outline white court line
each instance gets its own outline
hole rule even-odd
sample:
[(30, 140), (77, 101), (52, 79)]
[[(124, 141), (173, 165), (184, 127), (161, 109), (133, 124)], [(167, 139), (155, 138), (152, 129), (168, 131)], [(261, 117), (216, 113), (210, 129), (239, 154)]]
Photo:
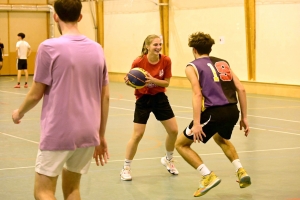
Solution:
[[(263, 99), (276, 100), (285, 101), (300, 102), (300, 100), (296, 99), (298, 98), (293, 99), (277, 98), (261, 97), (252, 96), (248, 94), (247, 93), (247, 98), (252, 98)], [(184, 89), (168, 88), (169, 90), (173, 90), (188, 91), (188, 92), (192, 90), (188, 89)], [(0, 90), (0, 92), (9, 93), (23, 95), (27, 95), (25, 94), (11, 92)], [(131, 101), (135, 102), (134, 100), (130, 100), (115, 98), (109, 98), (115, 100)]]
[(269, 119), (281, 121), (292, 122), (296, 123), (300, 123), (300, 121), (290, 120), (281, 119), (277, 118), (266, 117), (260, 116), (251, 115), (247, 115), (247, 116), (259, 118)]
[[(277, 118), (266, 117), (262, 116), (248, 115), (250, 117), (254, 117), (268, 119), (276, 120), (281, 121), (292, 122), (296, 123), (300, 123), (300, 121), (290, 120), (283, 119)], [(181, 106), (175, 105), (171, 105), (171, 107), (175, 107), (180, 108), (188, 109), (192, 110), (192, 107)], [(115, 98), (111, 98), (109, 99), (124, 101), (135, 102), (134, 100), (122, 99)], [(117, 109), (119, 108), (116, 107), (112, 107)], [(121, 109), (120, 107), (119, 109)]]
[(134, 111), (133, 109), (129, 109), (116, 107), (109, 106), (109, 108), (112, 108), (121, 110)]
[[(260, 150), (246, 151), (242, 151), (236, 152), (239, 154), (244, 153), (248, 153), (265, 152), (273, 151), (290, 150), (295, 150), (300, 149), (300, 147), (294, 147), (290, 148), (286, 148), (270, 149)], [(150, 158), (146, 158), (134, 159), (134, 161), (139, 161), (150, 160), (161, 159), (161, 157), (154, 157)], [(224, 155), (224, 153), (222, 152), (220, 153), (212, 153), (204, 154), (200, 154), (198, 155), (203, 156), (220, 155)], [(107, 162), (124, 162), (124, 158), (123, 160), (110, 160)], [(178, 158), (183, 158), (180, 156), (172, 156)], [(96, 162), (91, 162), (94, 163)]]
[[(287, 132), (283, 131), (271, 130), (260, 128), (250, 127), (250, 129), (254, 129), (258, 130), (267, 131), (279, 133), (288, 134), (293, 135), (300, 136), (300, 133), (295, 133)], [(236, 125), (234, 126), (238, 126), (240, 125)]]
[[(300, 133), (295, 133), (282, 131), (272, 130), (260, 128), (250, 127), (252, 129), (267, 131), (280, 133), (293, 135), (300, 136)], [(119, 109), (123, 110), (134, 111), (133, 109), (127, 109), (116, 107), (111, 107), (109, 108)], [(192, 120), (192, 118), (188, 117), (174, 116), (177, 118), (185, 119), (190, 120)], [(298, 121), (291, 121), (289, 122), (294, 122), (298, 123)], [(239, 127), (239, 125), (234, 125), (237, 127)], [(280, 120), (279, 118), (278, 120)]]
[[(299, 133), (295, 133), (283, 131), (272, 130), (260, 128), (252, 127), (249, 128), (256, 130), (260, 130), (264, 131), (280, 133), (287, 134), (291, 135), (300, 136), (300, 134)], [(19, 137), (9, 134), (0, 132), (0, 134), (1, 134), (11, 137), (26, 141), (37, 144), (39, 144), (39, 142), (37, 142), (30, 140)], [(116, 107), (109, 107), (111, 108), (124, 110), (131, 111), (135, 111), (132, 109), (128, 109)], [(176, 116), (174, 117), (183, 119), (192, 120), (192, 118), (188, 117), (184, 117)], [(236, 125), (234, 126), (239, 127), (239, 125)]]
[(11, 170), (24, 169), (28, 169), (36, 167), (34, 166), (26, 166), (28, 167), (23, 167), (9, 168), (4, 168), (0, 169), (0, 171)]
[[(261, 150), (245, 151), (241, 151), (237, 152), (238, 154), (245, 153), (249, 153), (266, 152), (274, 151), (291, 150), (296, 150), (300, 149), (300, 147), (295, 147), (291, 148), (286, 148), (268, 149)], [(8, 168), (4, 168), (0, 169), (0, 171), (11, 170), (26, 169), (30, 168), (34, 168), (36, 166), (28, 166), (26, 167), (22, 167)], [(161, 159), (161, 157), (154, 157), (150, 158), (146, 158), (134, 159), (134, 161), (139, 161), (150, 160)], [(205, 156), (222, 155), (224, 155), (223, 151), (222, 153), (214, 153), (200, 154), (198, 155)], [(108, 163), (119, 162), (124, 162), (124, 159), (120, 160), (108, 160)], [(181, 158), (181, 156), (175, 156), (173, 157), (180, 158)], [(93, 160), (91, 163), (95, 163)]]
[[(277, 118), (266, 117), (262, 116), (248, 115), (250, 117), (262, 118), (267, 119), (282, 121), (297, 123), (300, 123), (300, 121), (290, 120), (283, 119)], [(176, 107), (188, 109), (192, 109), (191, 107), (187, 107), (174, 105), (171, 105), (171, 107)], [(110, 105), (110, 108), (119, 109), (125, 110), (134, 111), (133, 109), (126, 109), (118, 107), (111, 107)], [(189, 118), (177, 116), (175, 117), (180, 118), (187, 119), (191, 119), (193, 118)], [(125, 100), (128, 101), (132, 101), (130, 100)]]
[(1, 134), (11, 137), (26, 141), (37, 144), (39, 144), (39, 142), (34, 141), (26, 139), (19, 137), (9, 134), (0, 132), (0, 134)]
[[(280, 97), (271, 98), (269, 97), (263, 97), (251, 96), (251, 93), (247, 93), (247, 99), (248, 97), (250, 98), (263, 99), (278, 100), (285, 101), (300, 102), (300, 98), (298, 101), (298, 98), (292, 97), (290, 97), (294, 99), (285, 99), (289, 97), (278, 98)], [(181, 91), (190, 92), (191, 90), (192, 89), (180, 88), (168, 88), (168, 90), (177, 90)], [(271, 96), (270, 94), (269, 96)]]
[(11, 92), (0, 90), (0, 92), (13, 94), (22, 95), (28, 95), (26, 94), (21, 93)]
[(116, 100), (120, 100), (124, 101), (135, 102), (135, 100), (122, 99), (118, 98), (111, 98), (109, 99)]
[[(262, 116), (248, 115), (250, 117), (262, 118), (267, 119), (282, 121), (298, 123), (300, 123), (300, 121), (290, 120), (283, 119), (277, 118), (266, 117)], [(188, 109), (192, 110), (192, 108), (190, 107), (174, 105), (171, 105), (171, 107), (175, 107), (180, 108)], [(109, 99), (116, 100), (127, 101), (131, 102), (135, 102), (135, 100), (121, 99), (115, 98), (111, 98)], [(15, 94), (22, 95), (28, 95), (26, 94), (12, 92), (9, 92), (0, 90), (0, 92)], [(124, 110), (133, 111), (135, 110), (123, 108), (118, 107), (114, 107), (110, 106), (110, 108), (119, 109)], [(185, 118), (183, 117), (175, 116), (178, 118)], [(190, 119), (188, 118), (187, 118), (185, 119)]]

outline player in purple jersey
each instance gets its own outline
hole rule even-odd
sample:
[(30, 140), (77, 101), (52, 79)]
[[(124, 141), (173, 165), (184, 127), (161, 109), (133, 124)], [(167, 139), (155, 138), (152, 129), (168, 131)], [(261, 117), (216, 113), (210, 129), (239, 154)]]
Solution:
[(201, 32), (196, 32), (189, 37), (189, 45), (192, 49), (195, 60), (188, 64), (185, 70), (187, 77), (191, 83), (193, 95), (192, 99), (193, 109), (193, 120), (178, 138), (176, 144), (176, 149), (185, 160), (193, 167), (199, 171), (202, 176), (199, 186), (194, 194), (195, 198), (206, 194), (209, 190), (218, 185), (222, 181), (214, 173), (207, 168), (199, 156), (191, 147), (192, 142), (201, 142), (206, 143), (212, 136), (216, 143), (220, 146), (226, 156), (235, 167), (240, 188), (245, 188), (251, 184), (250, 178), (242, 166), (234, 146), (229, 140), (231, 136), (233, 129), (239, 118), (239, 111), (237, 107), (237, 102), (236, 91), (240, 105), (241, 114), (240, 129), (244, 128), (245, 136), (248, 136), (250, 130), (247, 121), (247, 105), (245, 89), (237, 77), (230, 68), (228, 62), (219, 58), (209, 56), (214, 41), (209, 34), (205, 34)]

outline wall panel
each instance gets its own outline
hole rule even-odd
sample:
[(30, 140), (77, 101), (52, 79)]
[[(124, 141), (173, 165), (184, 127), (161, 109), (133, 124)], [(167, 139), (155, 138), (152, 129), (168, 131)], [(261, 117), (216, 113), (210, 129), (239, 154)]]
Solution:
[(15, 64), (14, 59), (15, 61), (16, 53), (15, 55), (16, 50), (17, 34), (22, 31), (26, 35), (25, 40), (31, 45), (32, 54), (28, 60), (28, 72), (33, 75), (34, 69), (34, 58), (38, 48), (39, 44), (47, 38), (48, 31), (47, 26), (47, 12), (9, 12), (9, 29), (10, 39), (9, 44), (10, 52), (10, 61), (13, 63), (10, 63), (11, 74), (15, 74), (18, 72), (15, 68)]
[(173, 75), (178, 76), (185, 76), (184, 69), (187, 63), (194, 59), (191, 48), (188, 45), (188, 38), (190, 34), (198, 31), (210, 34), (215, 41), (215, 45), (213, 45), (211, 54), (209, 55), (222, 58), (228, 61), (236, 74), (243, 80), (247, 80), (247, 69), (246, 44), (244, 14), (244, 6), (234, 6), (236, 7), (210, 8), (201, 8), (193, 10), (181, 9), (174, 8), (171, 13), (170, 32), (170, 56), (173, 62)]
[(46, 0), (9, 0), (9, 2), (8, 0), (9, 4), (22, 4), (26, 5), (31, 4), (40, 4), (38, 5), (42, 4), (45, 5), (43, 4), (47, 4), (48, 1)]
[(0, 37), (1, 44), (2, 42), (4, 45), (4, 54), (5, 54), (3, 58), (3, 66), (1, 72), (1, 74), (8, 74), (9, 72), (9, 61), (8, 57), (9, 47), (8, 43), (9, 35), (8, 28), (5, 27), (8, 27), (8, 12), (0, 12), (0, 22), (1, 26)]
[(104, 19), (105, 23), (104, 29), (105, 31), (105, 38), (104, 36), (105, 44), (105, 53), (107, 61), (109, 72), (128, 72), (130, 68), (132, 63), (141, 53), (143, 43), (146, 37), (151, 34), (155, 34), (160, 35), (159, 12), (150, 12), (148, 13), (124, 14), (117, 14), (105, 15)]
[(300, 67), (298, 66), (298, 62), (300, 55), (299, 51), (300, 41), (300, 2), (296, 4), (265, 4), (257, 6), (257, 70), (256, 79), (258, 82), (262, 82), (286, 84), (293, 84), (300, 85), (300, 80), (299, 76), (300, 72)]

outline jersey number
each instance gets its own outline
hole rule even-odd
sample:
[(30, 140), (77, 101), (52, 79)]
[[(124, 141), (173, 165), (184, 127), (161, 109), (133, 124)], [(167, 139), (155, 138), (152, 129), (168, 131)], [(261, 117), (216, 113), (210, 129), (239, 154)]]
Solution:
[(211, 63), (206, 64), (210, 67), (210, 68), (213, 74), (214, 81), (217, 82), (219, 81), (219, 79), (218, 77), (215, 69), (216, 67), (217, 70), (220, 74), (220, 79), (223, 81), (230, 81), (232, 80), (232, 76), (229, 66), (226, 62), (222, 61), (217, 62), (215, 64), (215, 68), (213, 66)]

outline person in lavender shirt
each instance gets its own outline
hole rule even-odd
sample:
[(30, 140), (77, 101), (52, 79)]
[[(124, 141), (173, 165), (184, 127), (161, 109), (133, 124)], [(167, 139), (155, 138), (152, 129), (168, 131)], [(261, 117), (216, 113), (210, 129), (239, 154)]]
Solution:
[(80, 0), (57, 0), (54, 4), (55, 13), (54, 19), (62, 36), (58, 38), (48, 39), (41, 43), (38, 49), (32, 87), (18, 110), (13, 111), (12, 118), (14, 123), (19, 124), (24, 115), (30, 110), (43, 98), (41, 118), (41, 134), (39, 148), (35, 168), (35, 174), (34, 195), (35, 199), (55, 199), (55, 193), (58, 176), (62, 173), (62, 188), (65, 199), (80, 199), (80, 183), (81, 175), (87, 173), (92, 159), (94, 158), (97, 165), (104, 165), (109, 157), (105, 135), (109, 106), (109, 85), (107, 68), (102, 47), (97, 43), (80, 34), (78, 27), (78, 23), (82, 17), (81, 13), (82, 5)]
[(237, 153), (233, 144), (229, 141), (231, 137), (233, 129), (239, 118), (239, 111), (237, 105), (239, 99), (241, 113), (240, 130), (244, 129), (245, 136), (248, 136), (250, 130), (247, 121), (247, 110), (246, 91), (236, 75), (233, 72), (226, 60), (215, 57), (209, 56), (214, 41), (209, 34), (201, 32), (195, 32), (189, 38), (189, 47), (191, 47), (195, 60), (189, 63), (185, 69), (186, 75), (191, 84), (192, 90), (193, 120), (178, 138), (176, 142), (176, 148), (180, 155), (193, 167), (199, 171), (202, 176), (199, 186), (194, 194), (195, 198), (206, 194), (209, 190), (218, 185), (222, 180), (206, 167), (199, 155), (191, 148), (191, 144), (199, 142), (206, 143), (211, 137), (218, 144), (235, 168), (240, 188), (245, 188), (251, 184), (250, 177), (242, 166)]

